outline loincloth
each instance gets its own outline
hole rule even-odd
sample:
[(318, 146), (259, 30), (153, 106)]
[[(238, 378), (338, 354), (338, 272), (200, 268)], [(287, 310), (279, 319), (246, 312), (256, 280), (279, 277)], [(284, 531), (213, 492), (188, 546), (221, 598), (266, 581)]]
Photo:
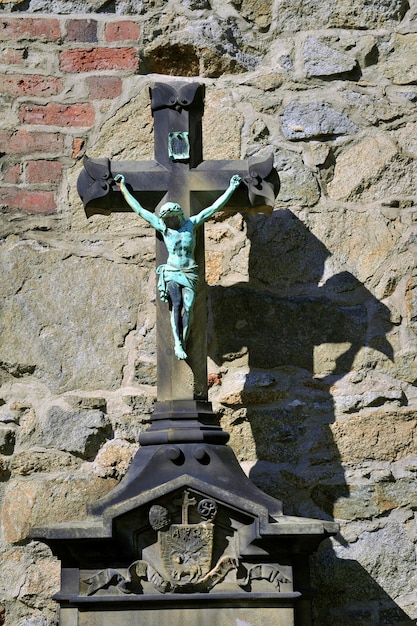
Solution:
[(167, 264), (163, 264), (157, 267), (156, 272), (159, 276), (158, 284), (157, 287), (160, 295), (160, 299), (164, 302), (168, 302), (168, 282), (174, 282), (181, 286), (190, 288), (195, 291), (198, 280), (198, 266), (194, 265), (188, 268), (179, 269)]

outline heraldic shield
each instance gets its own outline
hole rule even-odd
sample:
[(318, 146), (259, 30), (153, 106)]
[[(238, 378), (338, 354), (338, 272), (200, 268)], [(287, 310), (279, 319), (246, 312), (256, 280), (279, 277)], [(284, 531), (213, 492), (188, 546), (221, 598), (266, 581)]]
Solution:
[[(158, 583), (156, 588), (178, 592), (184, 592), (207, 591), (218, 583), (232, 569), (236, 568), (236, 560), (229, 557), (223, 558), (213, 567), (213, 550), (215, 526), (212, 522), (217, 514), (217, 503), (211, 499), (198, 499), (186, 489), (177, 503), (181, 506), (181, 523), (170, 523), (168, 510), (161, 506), (154, 505), (149, 512), (149, 520), (151, 525), (158, 533), (158, 544), (164, 572), (158, 572), (159, 580), (153, 577), (154, 581)], [(197, 523), (189, 523), (189, 508), (196, 508), (201, 521)]]
[(172, 586), (188, 586), (196, 582), (209, 573), (211, 566), (213, 547), (214, 525), (210, 523), (203, 523), (197, 524), (173, 524), (166, 532), (160, 531), (159, 538), (161, 554), (165, 569)]

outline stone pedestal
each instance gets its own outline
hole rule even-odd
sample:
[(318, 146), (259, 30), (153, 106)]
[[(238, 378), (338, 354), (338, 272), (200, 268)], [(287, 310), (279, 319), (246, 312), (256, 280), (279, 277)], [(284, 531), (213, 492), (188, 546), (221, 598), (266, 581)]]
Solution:
[(324, 538), (336, 533), (335, 523), (283, 515), (281, 503), (258, 490), (242, 471), (232, 451), (226, 444), (227, 436), (218, 425), (209, 403), (182, 401), (157, 403), (151, 428), (142, 437), (142, 445), (124, 479), (114, 491), (90, 507), (88, 518), (80, 522), (33, 529), (32, 537), (46, 542), (62, 562), (62, 586), (55, 599), (60, 603), (60, 626), (143, 625), (149, 626), (218, 625), (307, 626), (311, 624), (310, 608), (309, 557)]

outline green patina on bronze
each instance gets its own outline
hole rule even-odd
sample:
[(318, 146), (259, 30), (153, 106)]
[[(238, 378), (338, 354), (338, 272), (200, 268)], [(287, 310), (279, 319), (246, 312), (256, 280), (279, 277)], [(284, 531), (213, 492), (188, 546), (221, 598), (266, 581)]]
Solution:
[[(196, 232), (199, 226), (211, 217), (214, 212), (222, 208), (240, 185), (241, 177), (236, 174), (231, 177), (228, 188), (214, 203), (197, 214), (186, 219), (180, 204), (169, 202), (162, 205), (158, 216), (144, 208), (128, 190), (125, 183), (125, 177), (121, 174), (117, 174), (114, 178), (128, 204), (135, 212), (149, 223), (157, 232), (161, 233), (168, 252), (168, 257), (166, 263), (159, 265), (156, 271), (159, 277), (158, 288), (161, 300), (170, 304), (171, 312), (171, 324), (174, 340), (174, 351), (177, 358), (183, 360), (187, 358), (185, 350), (188, 336), (192, 321), (192, 314), (198, 279), (198, 266), (195, 260), (194, 254), (196, 243)], [(176, 220), (177, 228), (167, 226), (172, 220)]]
[(169, 158), (173, 161), (188, 161), (190, 158), (190, 150), (189, 133), (184, 131), (180, 132), (175, 131), (173, 132), (169, 132), (168, 137), (168, 150)]

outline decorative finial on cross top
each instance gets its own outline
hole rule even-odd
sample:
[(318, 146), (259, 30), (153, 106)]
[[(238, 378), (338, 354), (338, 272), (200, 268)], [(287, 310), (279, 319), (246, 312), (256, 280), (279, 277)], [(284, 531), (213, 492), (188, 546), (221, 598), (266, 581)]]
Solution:
[(207, 397), (206, 313), (204, 287), (204, 238), (201, 225), (217, 210), (262, 212), (271, 213), (279, 187), (279, 178), (273, 166), (273, 157), (253, 157), (246, 160), (224, 161), (204, 161), (202, 146), (202, 119), (204, 108), (204, 85), (194, 82), (156, 83), (150, 90), (154, 129), (155, 160), (139, 162), (112, 162), (106, 158), (92, 160), (85, 156), (83, 169), (78, 180), (78, 189), (88, 217), (96, 213), (108, 214), (114, 211), (126, 211), (129, 207), (154, 227), (157, 234), (157, 249), (156, 253), (159, 295), (164, 305), (158, 304), (157, 313), (158, 343), (158, 399), (163, 401), (196, 399), (205, 401)]

